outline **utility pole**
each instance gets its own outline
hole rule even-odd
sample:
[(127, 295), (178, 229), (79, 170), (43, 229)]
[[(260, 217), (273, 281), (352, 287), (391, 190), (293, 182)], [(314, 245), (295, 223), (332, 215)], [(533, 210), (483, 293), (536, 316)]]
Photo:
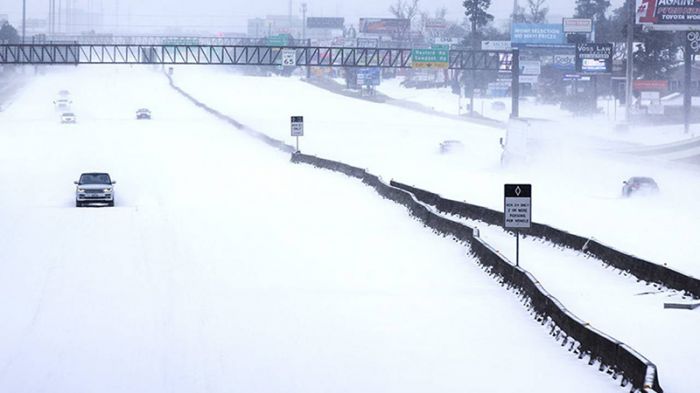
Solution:
[(626, 0), (628, 9), (627, 37), (626, 38), (626, 56), (627, 60), (626, 67), (626, 92), (625, 96), (626, 110), (626, 115), (625, 117), (627, 125), (629, 126), (631, 122), (632, 101), (633, 93), (633, 77), (634, 31), (636, 21), (635, 18), (635, 1), (631, 0)]
[(26, 0), (23, 0), (22, 17), (22, 43), (25, 43), (26, 39)]
[[(301, 7), (302, 13), (302, 39), (304, 43), (308, 48), (309, 44), (306, 40), (306, 19), (307, 7), (307, 3), (302, 3)], [(309, 65), (308, 64), (308, 51), (309, 50), (305, 51), (305, 56), (307, 56), (306, 76), (307, 80), (310, 79), (311, 75), (311, 69)]]
[(301, 7), (302, 11), (302, 39), (305, 40), (306, 38), (306, 17), (307, 7), (307, 3), (302, 3)]

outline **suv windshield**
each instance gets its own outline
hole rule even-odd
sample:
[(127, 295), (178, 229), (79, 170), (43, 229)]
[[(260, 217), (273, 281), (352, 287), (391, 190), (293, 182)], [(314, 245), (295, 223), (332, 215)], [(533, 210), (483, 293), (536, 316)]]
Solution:
[(84, 174), (80, 176), (79, 185), (90, 184), (111, 184), (111, 180), (108, 174)]

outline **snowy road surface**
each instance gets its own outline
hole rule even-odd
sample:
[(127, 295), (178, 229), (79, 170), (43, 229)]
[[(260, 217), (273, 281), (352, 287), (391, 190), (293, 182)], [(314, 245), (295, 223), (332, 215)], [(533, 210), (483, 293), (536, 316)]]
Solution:
[[(289, 157), (239, 134), (175, 94), (160, 74), (140, 67), (58, 68), (29, 82), (7, 112), (0, 113), (0, 313), (0, 392), (390, 392), (621, 391), (616, 383), (559, 347), (527, 314), (518, 300), (480, 270), (462, 246), (431, 233), (409, 217), (404, 209), (377, 196), (370, 188), (337, 174), (290, 164)], [(73, 183), (81, 171), (108, 170), (116, 181), (117, 208), (73, 208)], [(62, 126), (51, 104), (57, 91), (70, 89), (79, 124)], [(134, 121), (136, 108), (151, 108), (153, 121)]]
[[(390, 106), (342, 97), (291, 78), (266, 78), (241, 76), (223, 69), (180, 67), (175, 69), (175, 82), (199, 99), (251, 127), (292, 144), (288, 125), (290, 115), (305, 115), (305, 135), (300, 142), (302, 151), (369, 169), (374, 173), (439, 193), (448, 198), (467, 201), (494, 209), (503, 210), (503, 183), (533, 183), (533, 219), (583, 236), (591, 236), (618, 249), (658, 263), (664, 263), (687, 274), (700, 275), (700, 265), (696, 257), (697, 235), (700, 231), (700, 210), (695, 208), (700, 189), (699, 172), (697, 167), (627, 159), (596, 154), (579, 147), (586, 123), (565, 122), (557, 125), (561, 133), (541, 141), (540, 154), (528, 165), (501, 167), (499, 138), (505, 135), (503, 130), (430, 116)], [(662, 191), (655, 197), (624, 199), (620, 197), (622, 182), (633, 176), (653, 176)], [(465, 146), (464, 152), (448, 155), (438, 154), (439, 143), (445, 140), (460, 140)], [(595, 138), (596, 147), (600, 149), (600, 139)]]

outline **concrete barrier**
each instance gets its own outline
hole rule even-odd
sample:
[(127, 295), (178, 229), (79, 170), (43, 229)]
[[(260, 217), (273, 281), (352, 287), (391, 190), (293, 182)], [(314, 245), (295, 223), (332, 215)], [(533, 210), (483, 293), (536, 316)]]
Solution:
[[(641, 280), (662, 285), (668, 288), (679, 290), (695, 298), (700, 298), (700, 280), (667, 267), (622, 252), (591, 238), (582, 237), (544, 224), (532, 223), (531, 229), (521, 229), (521, 233), (543, 239), (560, 246), (582, 251), (614, 267), (631, 274)], [(441, 212), (469, 219), (481, 221), (488, 224), (503, 226), (503, 216), (502, 212), (471, 204), (443, 198), (435, 193), (397, 182), (391, 181), (392, 186), (411, 192), (421, 201), (434, 207)]]
[[(478, 232), (472, 228), (442, 216), (424, 204), (418, 195), (406, 190), (384, 182), (378, 177), (362, 169), (338, 162), (295, 152), (290, 160), (295, 163), (302, 163), (342, 173), (348, 176), (360, 179), (366, 184), (372, 187), (383, 197), (405, 206), (412, 216), (437, 233), (446, 236), (451, 236), (460, 241), (470, 245), (471, 252), (486, 271), (518, 294), (538, 321), (548, 326), (552, 335), (572, 352), (576, 353), (580, 359), (587, 358), (590, 365), (598, 365), (598, 369), (609, 374), (616, 380), (619, 376), (622, 387), (631, 384), (630, 392), (638, 391), (662, 393), (656, 366), (632, 348), (594, 328), (571, 313), (555, 298), (547, 292), (530, 273), (512, 263), (479, 238)], [(493, 213), (478, 207), (472, 207), (477, 211), (489, 214)], [(424, 198), (429, 199), (424, 191)]]
[[(452, 237), (470, 246), (471, 253), (486, 271), (518, 295), (537, 321), (549, 328), (552, 336), (571, 352), (577, 354), (580, 359), (588, 358), (589, 365), (598, 364), (598, 369), (611, 375), (614, 380), (620, 378), (621, 386), (631, 385), (630, 392), (663, 393), (658, 378), (656, 366), (632, 348), (595, 329), (571, 313), (555, 298), (548, 293), (530, 273), (512, 264), (480, 238), (477, 230), (442, 216), (430, 208), (422, 199), (434, 201), (428, 205), (434, 205), (442, 200), (438, 195), (417, 189), (415, 193), (385, 182), (363, 169), (339, 162), (295, 152), (293, 147), (259, 132), (250, 129), (233, 119), (205, 105), (175, 85), (168, 74), (171, 87), (206, 111), (231, 124), (238, 129), (282, 151), (292, 153), (291, 159), (292, 163), (302, 163), (342, 173), (350, 177), (360, 179), (383, 197), (405, 206), (411, 215), (440, 235)], [(500, 219), (500, 213), (484, 208), (471, 205), (461, 206), (492, 220)]]

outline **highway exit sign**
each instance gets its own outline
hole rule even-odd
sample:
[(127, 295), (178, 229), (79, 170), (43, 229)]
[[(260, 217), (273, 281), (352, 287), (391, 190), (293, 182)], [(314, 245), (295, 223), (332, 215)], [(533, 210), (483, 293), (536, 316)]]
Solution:
[(444, 48), (433, 48), (429, 49), (413, 49), (411, 53), (412, 59), (412, 68), (436, 68), (445, 69), (449, 67), (449, 50)]

